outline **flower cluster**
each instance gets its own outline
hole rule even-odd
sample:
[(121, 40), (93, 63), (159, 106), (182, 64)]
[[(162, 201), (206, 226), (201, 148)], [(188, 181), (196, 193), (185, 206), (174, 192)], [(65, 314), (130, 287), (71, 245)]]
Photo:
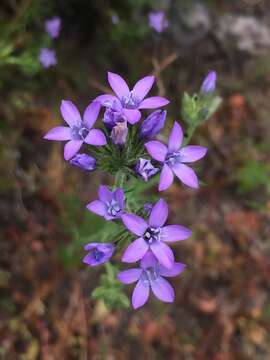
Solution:
[[(41, 48), (40, 50), (39, 57), (39, 61), (42, 65), (44, 68), (48, 68), (57, 64), (57, 62), (56, 53), (54, 49), (45, 48)], [(46, 33), (48, 34), (51, 39), (56, 39), (59, 35), (61, 28), (61, 19), (58, 17), (53, 17), (52, 19), (48, 19), (46, 20), (44, 25)]]
[[(199, 182), (196, 174), (192, 168), (187, 165), (203, 158), (207, 151), (206, 147), (185, 144), (183, 131), (179, 123), (175, 121), (172, 128), (166, 145), (155, 138), (165, 126), (167, 111), (158, 109), (168, 104), (168, 100), (159, 96), (146, 97), (154, 84), (155, 76), (147, 76), (138, 81), (131, 90), (123, 78), (116, 74), (108, 71), (108, 81), (115, 94), (104, 94), (97, 97), (88, 105), (82, 116), (74, 103), (69, 100), (63, 100), (59, 109), (67, 126), (57, 126), (48, 131), (44, 137), (48, 140), (66, 141), (64, 148), (64, 158), (70, 164), (78, 167), (85, 171), (101, 170), (117, 176), (114, 188), (103, 185), (99, 186), (98, 199), (92, 201), (86, 206), (87, 210), (119, 225), (122, 233), (126, 233), (131, 241), (124, 250), (121, 257), (123, 263), (131, 264), (139, 262), (139, 266), (119, 272), (118, 279), (124, 284), (137, 283), (132, 294), (132, 304), (135, 309), (143, 305), (149, 297), (150, 289), (157, 298), (165, 302), (172, 302), (174, 298), (174, 289), (164, 277), (176, 276), (184, 270), (185, 265), (176, 261), (170, 244), (189, 238), (192, 232), (183, 225), (167, 225), (168, 211), (168, 204), (161, 198), (153, 204), (145, 202), (138, 208), (131, 208), (126, 183), (131, 179), (141, 179), (147, 182), (151, 177), (159, 176), (159, 192), (170, 188), (175, 176), (184, 184), (191, 188), (198, 188)], [(119, 243), (117, 238), (104, 243), (93, 242), (85, 246), (87, 254), (82, 261), (86, 264), (92, 266), (100, 265), (110, 260), (117, 251)], [(211, 72), (204, 81), (200, 91), (206, 96), (214, 91), (216, 78), (215, 73)], [(141, 121), (143, 109), (153, 109), (156, 110)], [(102, 124), (104, 129), (96, 128), (96, 124), (103, 107)]]

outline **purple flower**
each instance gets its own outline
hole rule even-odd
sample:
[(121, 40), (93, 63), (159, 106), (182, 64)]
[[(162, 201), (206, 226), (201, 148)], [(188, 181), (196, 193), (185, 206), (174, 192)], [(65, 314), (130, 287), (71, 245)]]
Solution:
[(136, 173), (144, 179), (144, 181), (147, 181), (154, 175), (159, 171), (159, 169), (154, 167), (151, 162), (151, 161), (146, 159), (140, 158), (136, 164), (135, 169)]
[(147, 216), (149, 216), (153, 208), (154, 204), (148, 202), (144, 204), (143, 209)]
[(41, 48), (39, 55), (39, 61), (45, 69), (49, 67), (57, 64), (56, 54), (55, 51), (47, 48)]
[(93, 171), (96, 167), (96, 159), (84, 153), (80, 153), (82, 154), (76, 154), (69, 162), (70, 164), (78, 167), (86, 171)]
[(80, 149), (83, 143), (85, 143), (96, 146), (102, 146), (106, 144), (106, 138), (103, 132), (97, 129), (92, 129), (92, 127), (96, 121), (100, 110), (100, 103), (96, 102), (93, 102), (89, 104), (84, 113), (82, 118), (76, 106), (70, 101), (62, 100), (60, 110), (63, 118), (69, 126), (58, 126), (50, 130), (44, 137), (45, 139), (49, 140), (68, 141), (64, 148), (64, 156), (65, 160), (70, 160)]
[(111, 20), (114, 25), (118, 24), (119, 22), (119, 16), (116, 14), (112, 14), (111, 16)]
[(164, 29), (168, 27), (169, 25), (168, 19), (167, 21), (164, 11), (157, 11), (155, 12), (150, 12), (149, 15), (149, 26), (153, 28), (156, 32), (161, 33), (165, 30)]
[(148, 250), (151, 250), (161, 264), (167, 268), (172, 268), (174, 261), (174, 256), (172, 251), (168, 245), (164, 242), (173, 242), (186, 239), (191, 235), (191, 231), (185, 227), (178, 225), (170, 225), (164, 226), (168, 216), (168, 204), (161, 198), (154, 206), (150, 214), (148, 222), (136, 215), (132, 214), (122, 214), (122, 221), (128, 230), (139, 237), (128, 246), (122, 257), (122, 262), (132, 263), (138, 261), (146, 254)]
[(125, 144), (128, 133), (128, 130), (127, 123), (125, 120), (124, 122), (120, 122), (115, 125), (112, 130), (111, 135), (112, 142), (116, 145), (123, 145)]
[(215, 71), (210, 71), (204, 80), (203, 83), (201, 87), (201, 92), (205, 94), (209, 94), (214, 92), (215, 90), (216, 84), (216, 80), (217, 76)]
[(56, 38), (60, 35), (59, 34), (61, 27), (61, 19), (58, 17), (54, 17), (51, 19), (49, 19), (45, 21), (45, 29), (47, 33), (48, 33), (51, 38)]
[(140, 128), (139, 133), (141, 138), (144, 139), (150, 139), (156, 136), (161, 130), (164, 126), (167, 112), (165, 111), (157, 110), (148, 116), (143, 122)]
[(119, 101), (117, 100), (116, 100), (111, 103), (110, 102), (103, 104), (106, 106), (106, 110), (104, 114), (103, 121), (106, 127), (111, 130), (117, 123), (125, 121), (124, 120), (124, 116), (123, 109)]
[(174, 263), (170, 269), (165, 268), (163, 265), (159, 264), (156, 258), (151, 252), (147, 252), (140, 263), (140, 268), (135, 268), (123, 271), (118, 274), (118, 279), (125, 284), (131, 284), (137, 281), (137, 282), (132, 295), (132, 303), (134, 310), (144, 305), (149, 298), (150, 288), (158, 299), (164, 302), (173, 302), (175, 297), (173, 288), (168, 281), (163, 278), (176, 276), (184, 270), (185, 265), (181, 263)]
[(93, 212), (98, 215), (103, 217), (107, 220), (112, 220), (120, 218), (122, 216), (125, 205), (125, 197), (124, 192), (122, 188), (118, 188), (114, 191), (110, 191), (106, 186), (101, 185), (99, 188), (99, 200), (93, 201), (86, 206), (89, 211)]
[(88, 265), (92, 266), (96, 266), (102, 264), (106, 262), (110, 259), (113, 254), (115, 250), (115, 246), (113, 244), (109, 243), (89, 243), (83, 248), (88, 251), (90, 252), (83, 258), (83, 262)]
[(190, 146), (181, 147), (183, 139), (183, 133), (180, 125), (176, 121), (169, 136), (168, 147), (159, 141), (151, 141), (145, 144), (148, 153), (156, 160), (164, 164), (161, 172), (159, 184), (159, 191), (166, 190), (173, 183), (174, 174), (186, 185), (193, 188), (199, 188), (198, 179), (193, 169), (192, 169), (184, 163), (194, 162), (204, 157), (207, 151), (207, 147), (188, 145)]
[(116, 96), (108, 94), (98, 96), (95, 100), (100, 102), (104, 106), (108, 107), (116, 100), (123, 109), (123, 113), (127, 121), (131, 124), (135, 124), (140, 120), (141, 116), (140, 109), (154, 109), (168, 104), (170, 102), (168, 100), (162, 97), (157, 96), (151, 97), (145, 99), (145, 97), (149, 92), (153, 85), (155, 78), (154, 76), (147, 76), (138, 81), (135, 85), (131, 91), (124, 79), (120, 76), (112, 72), (108, 72), (108, 81)]

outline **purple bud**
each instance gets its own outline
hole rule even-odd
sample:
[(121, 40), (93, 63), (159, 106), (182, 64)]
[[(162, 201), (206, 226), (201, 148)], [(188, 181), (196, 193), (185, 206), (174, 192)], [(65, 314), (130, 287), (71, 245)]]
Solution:
[(128, 133), (128, 131), (127, 122), (125, 121), (121, 122), (120, 122), (115, 125), (112, 130), (111, 135), (112, 142), (116, 145), (123, 145), (125, 144)]
[(153, 28), (156, 32), (161, 33), (169, 26), (169, 23), (164, 12), (162, 11), (153, 11), (149, 13), (149, 26)]
[(92, 266), (96, 266), (106, 262), (110, 259), (113, 254), (115, 250), (115, 246), (111, 243), (89, 243), (83, 248), (88, 251), (90, 252), (83, 258), (83, 262), (88, 265)]
[(51, 38), (56, 38), (60, 35), (59, 34), (61, 27), (61, 19), (58, 17), (54, 17), (51, 19), (49, 19), (45, 21), (45, 29), (47, 33), (48, 33)]
[(201, 92), (205, 94), (210, 94), (215, 91), (216, 84), (216, 80), (217, 76), (215, 71), (210, 71), (204, 80), (203, 83), (201, 87)]
[(47, 68), (51, 66), (56, 65), (57, 61), (55, 51), (47, 48), (41, 48), (39, 55), (39, 60), (40, 62), (44, 68)]
[(147, 181), (154, 175), (159, 171), (159, 169), (154, 167), (151, 162), (151, 161), (146, 159), (140, 158), (135, 166), (135, 170), (137, 174), (138, 175), (144, 179), (144, 181)]
[(119, 22), (119, 16), (116, 14), (112, 14), (111, 16), (111, 20), (114, 25), (118, 24)]
[(164, 110), (157, 110), (149, 115), (143, 122), (140, 128), (139, 133), (141, 138), (146, 139), (150, 139), (157, 135), (164, 126), (167, 112)]
[(149, 203), (145, 203), (143, 206), (144, 212), (147, 213), (145, 214), (149, 216), (154, 205), (154, 204), (147, 202)]
[(82, 153), (74, 156), (69, 162), (72, 165), (77, 166), (83, 170), (88, 171), (93, 171), (96, 167), (96, 159), (86, 154)]
[(110, 130), (118, 123), (124, 121), (123, 114), (123, 109), (119, 101), (113, 101), (113, 103), (105, 103), (106, 109), (105, 113), (104, 114), (103, 121), (106, 127)]

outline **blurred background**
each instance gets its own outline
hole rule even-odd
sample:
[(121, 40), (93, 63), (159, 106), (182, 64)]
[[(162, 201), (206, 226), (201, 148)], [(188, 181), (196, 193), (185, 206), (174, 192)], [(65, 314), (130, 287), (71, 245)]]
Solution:
[[(238, 359), (265, 360), (270, 358), (270, 242), (269, 238), (270, 200), (270, 4), (269, 0), (200, 0), (124, 0), (1, 0), (0, 5), (0, 346), (0, 359), (10, 360), (61, 359), (209, 359), (217, 360)], [(102, 225), (102, 220), (90, 216), (84, 206), (95, 198), (98, 183), (108, 183), (108, 176), (97, 173), (86, 174), (64, 162), (62, 144), (49, 142), (42, 139), (45, 132), (62, 121), (59, 112), (60, 99), (72, 99), (82, 111), (93, 98), (107, 90), (106, 74), (108, 70), (121, 74), (130, 84), (150, 73), (156, 74), (157, 84), (153, 92), (165, 95), (169, 100), (166, 133), (174, 119), (180, 120), (180, 105), (183, 92), (193, 93), (199, 90), (203, 78), (211, 69), (218, 72), (217, 88), (224, 101), (217, 114), (196, 132), (191, 143), (209, 146), (208, 156), (198, 165), (199, 177), (204, 183), (198, 191), (192, 191), (175, 182), (164, 195), (170, 206), (170, 221), (185, 225), (193, 229), (193, 237), (174, 248), (177, 258), (187, 265), (186, 272), (172, 281), (176, 291), (176, 300), (171, 306), (152, 299), (142, 309), (135, 311), (128, 309), (108, 310), (102, 302), (91, 299), (90, 294), (97, 285), (102, 268), (88, 269), (81, 263), (83, 243)], [(149, 12), (163, 10), (168, 18), (168, 27), (158, 34), (149, 24)], [(44, 22), (56, 16), (61, 19), (61, 30), (58, 38), (51, 38), (45, 30)], [(42, 47), (55, 51), (52, 65), (46, 67), (40, 57)], [(129, 295), (132, 287), (126, 287)]]

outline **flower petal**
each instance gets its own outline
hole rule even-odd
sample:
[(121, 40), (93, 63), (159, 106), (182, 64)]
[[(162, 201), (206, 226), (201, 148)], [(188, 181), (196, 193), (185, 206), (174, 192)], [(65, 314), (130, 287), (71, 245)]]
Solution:
[(124, 262), (128, 263), (132, 263), (137, 261), (141, 259), (145, 255), (149, 248), (148, 244), (145, 241), (145, 240), (141, 237), (132, 242), (127, 248), (124, 253), (121, 260)]
[(122, 220), (127, 229), (129, 230), (136, 235), (140, 236), (143, 235), (146, 230), (148, 226), (147, 222), (142, 218), (136, 215), (132, 214), (123, 214), (122, 216)]
[(149, 297), (150, 290), (150, 286), (149, 283), (144, 282), (141, 280), (139, 280), (134, 289), (132, 296), (132, 304), (134, 309), (136, 309), (144, 305), (148, 299)]
[(121, 188), (117, 188), (114, 193), (114, 197), (117, 202), (118, 202), (119, 206), (123, 209), (125, 205), (125, 197), (124, 190)]
[(107, 141), (105, 136), (103, 132), (101, 130), (97, 129), (91, 129), (85, 139), (85, 143), (96, 146), (101, 146), (106, 145)]
[(156, 242), (150, 245), (150, 248), (154, 254), (161, 264), (168, 268), (170, 268), (173, 266), (174, 262), (174, 255), (170, 247), (166, 244), (161, 241), (160, 242)]
[(160, 199), (154, 206), (152, 209), (149, 219), (149, 225), (155, 227), (162, 227), (166, 221), (168, 216), (168, 206), (166, 202), (162, 199)]
[(117, 74), (110, 72), (108, 72), (108, 81), (111, 87), (117, 96), (120, 98), (126, 95), (130, 92), (129, 88), (127, 84), (123, 78)]
[(196, 174), (194, 171), (194, 170), (187, 166), (188, 165), (178, 163), (172, 167), (172, 169), (175, 174), (183, 183), (192, 188), (198, 188), (199, 186), (198, 179)]
[(106, 213), (106, 206), (103, 202), (99, 200), (96, 200), (90, 203), (86, 206), (88, 210), (98, 215), (103, 217)]
[(141, 116), (141, 114), (139, 110), (135, 109), (123, 109), (123, 112), (126, 119), (128, 123), (130, 123), (132, 125), (136, 123), (140, 120)]
[(69, 126), (71, 126), (71, 127), (77, 124), (81, 121), (81, 116), (77, 108), (73, 102), (68, 100), (62, 100), (61, 103), (60, 109), (62, 116)]
[(146, 76), (138, 81), (135, 85), (132, 91), (140, 100), (143, 100), (144, 98), (148, 93), (151, 89), (155, 80), (155, 77), (153, 76)]
[(177, 151), (180, 147), (183, 141), (183, 132), (181, 126), (175, 121), (172, 129), (169, 136), (168, 145), (169, 150), (173, 152), (173, 151)]
[(180, 225), (170, 225), (163, 227), (161, 230), (162, 241), (169, 242), (173, 242), (177, 241), (184, 240), (190, 237), (192, 233), (192, 231), (185, 227)]
[(157, 263), (158, 262), (156, 258), (153, 254), (152, 251), (148, 250), (147, 252), (141, 260), (140, 265), (143, 269), (149, 268), (150, 267), (154, 267)]
[(156, 96), (152, 97), (147, 98), (140, 103), (139, 108), (140, 109), (153, 109), (161, 107), (167, 105), (169, 102), (170, 101), (162, 97)]
[(185, 269), (186, 265), (182, 263), (174, 263), (174, 264), (170, 270), (162, 265), (159, 266), (159, 274), (162, 276), (168, 277), (172, 277), (176, 276), (182, 272)]
[(164, 164), (160, 175), (159, 186), (158, 190), (161, 191), (165, 190), (170, 187), (173, 181), (174, 177), (174, 176), (172, 171), (167, 164)]
[(198, 160), (199, 160), (205, 156), (207, 152), (207, 147), (189, 145), (182, 148), (181, 148), (180, 152), (181, 162), (194, 162)]
[(156, 280), (152, 281), (151, 282), (151, 288), (155, 296), (160, 300), (166, 302), (173, 302), (174, 300), (174, 290), (172, 286), (171, 286), (169, 282), (160, 276)]
[(151, 156), (154, 159), (161, 162), (164, 162), (167, 152), (168, 149), (167, 148), (164, 144), (158, 141), (150, 141), (144, 144), (148, 152)]
[(79, 140), (71, 140), (65, 144), (64, 149), (64, 159), (68, 161), (69, 160), (79, 151), (83, 143), (83, 141)]
[(105, 94), (101, 95), (97, 97), (92, 101), (97, 102), (101, 102), (99, 103), (103, 106), (112, 106), (113, 102), (116, 101), (118, 102), (119, 101), (117, 97), (113, 95), (109, 94)]
[(87, 107), (83, 115), (83, 119), (84, 123), (88, 129), (91, 129), (94, 124), (96, 121), (100, 111), (101, 106), (100, 102), (96, 101), (92, 101)]
[(103, 185), (100, 185), (99, 188), (98, 192), (99, 196), (99, 198), (101, 201), (106, 203), (107, 202), (111, 202), (111, 200), (112, 200), (114, 196), (113, 192), (108, 189), (109, 188)]
[(63, 141), (70, 140), (71, 138), (71, 131), (70, 127), (60, 126), (56, 126), (58, 127), (55, 127), (50, 130), (45, 134), (44, 139), (49, 140), (54, 140)]
[(118, 274), (117, 276), (118, 280), (125, 284), (129, 284), (133, 283), (139, 279), (142, 271), (143, 270), (138, 268), (134, 268), (132, 269), (126, 270), (119, 273)]

